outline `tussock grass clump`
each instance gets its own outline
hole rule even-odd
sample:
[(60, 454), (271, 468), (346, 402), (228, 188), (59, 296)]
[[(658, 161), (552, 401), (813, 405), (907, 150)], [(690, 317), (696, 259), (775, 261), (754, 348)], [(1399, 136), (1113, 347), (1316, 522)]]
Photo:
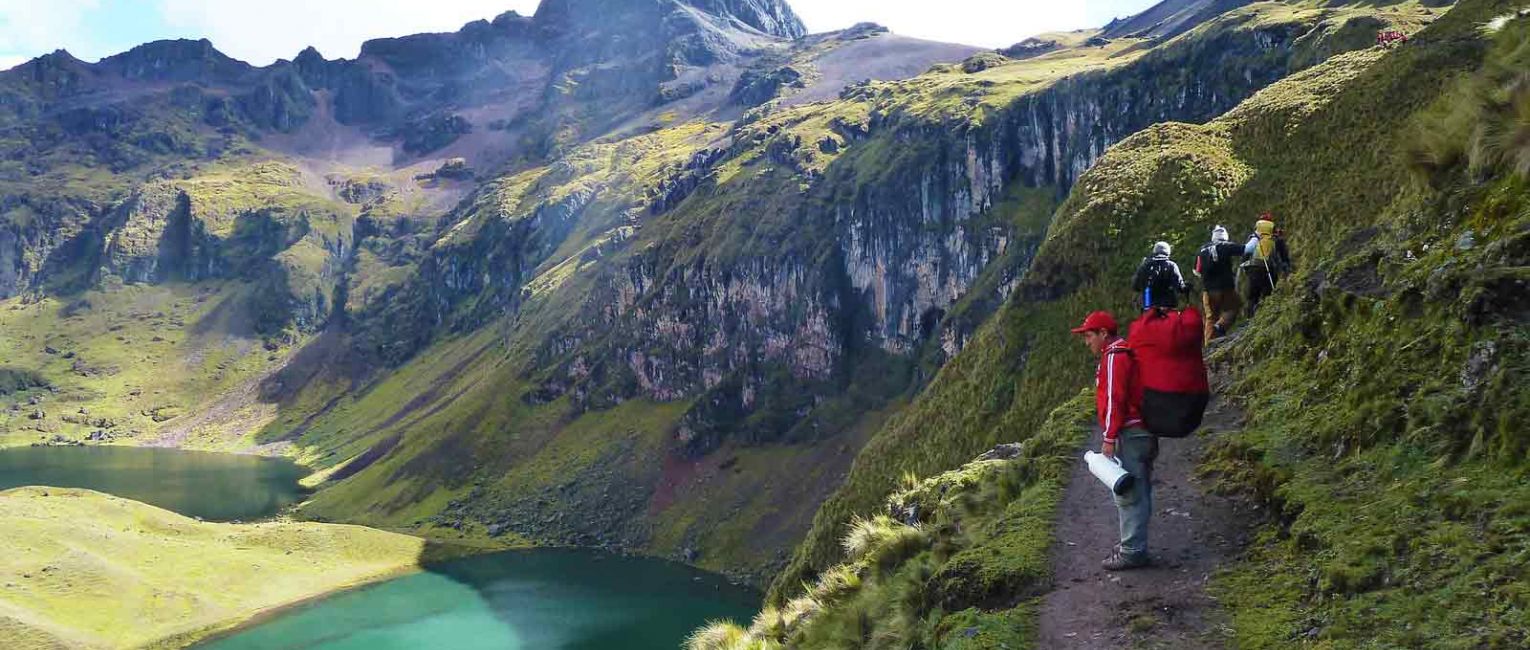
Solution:
[(858, 569), (855, 565), (843, 564), (832, 568), (820, 575), (817, 584), (809, 587), (809, 594), (818, 599), (826, 601), (834, 601), (861, 588), (863, 580)]
[(930, 541), (929, 536), (920, 527), (899, 522), (884, 514), (871, 518), (857, 518), (853, 520), (842, 542), (847, 558), (852, 561), (864, 561), (877, 566), (893, 565), (926, 548)]
[(1438, 180), (1440, 176), (1463, 168), (1477, 180), (1497, 170), (1509, 171), (1523, 175), (1530, 174), (1530, 16), (1516, 14), (1503, 17), (1494, 31), (1494, 46), (1481, 69), (1460, 79), (1455, 87), (1418, 118), (1412, 128), (1415, 136), (1408, 150), (1413, 169)]
[[(793, 599), (788, 602), (782, 613), (783, 632), (787, 629), (801, 625), (809, 621), (824, 610), (824, 600), (816, 595), (810, 594)], [(842, 590), (838, 595), (842, 597), (851, 592)]]
[(749, 633), (737, 625), (724, 621), (714, 621), (697, 630), (688, 637), (685, 643), (686, 650), (742, 650), (747, 647), (746, 642)]

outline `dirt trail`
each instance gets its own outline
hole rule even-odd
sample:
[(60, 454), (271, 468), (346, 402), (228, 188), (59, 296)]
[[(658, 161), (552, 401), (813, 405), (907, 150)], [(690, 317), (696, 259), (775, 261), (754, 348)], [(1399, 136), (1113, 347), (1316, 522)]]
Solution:
[(1192, 474), (1204, 448), (1214, 435), (1241, 427), (1242, 414), (1230, 405), (1216, 399), (1209, 410), (1203, 430), (1195, 438), (1160, 440), (1160, 455), (1155, 465), (1155, 500), (1150, 539), (1154, 567), (1111, 574), (1099, 566), (1119, 539), (1117, 513), (1109, 492), (1087, 471), (1082, 460), (1076, 465), (1062, 501), (1052, 555), (1054, 589), (1043, 598), (1037, 647), (1044, 650), (1139, 648), (1207, 649), (1226, 647), (1226, 628), (1217, 603), (1207, 592), (1207, 583), (1216, 570), (1246, 547), (1250, 525), (1257, 519), (1246, 504), (1209, 494)]

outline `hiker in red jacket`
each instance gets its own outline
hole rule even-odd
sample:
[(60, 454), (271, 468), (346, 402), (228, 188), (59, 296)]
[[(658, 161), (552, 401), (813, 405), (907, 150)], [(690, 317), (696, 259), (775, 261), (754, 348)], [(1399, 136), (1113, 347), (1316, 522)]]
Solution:
[(1119, 335), (1116, 321), (1108, 312), (1098, 311), (1091, 314), (1072, 333), (1079, 334), (1092, 353), (1100, 356), (1096, 379), (1097, 412), (1103, 435), (1101, 454), (1118, 459), (1123, 468), (1135, 478), (1134, 485), (1123, 494), (1114, 496), (1120, 520), (1120, 542), (1112, 554), (1102, 562), (1107, 571), (1121, 571), (1149, 565), (1148, 544), (1148, 526), (1152, 510), (1152, 465), (1158, 454), (1158, 438), (1145, 429), (1140, 413), (1143, 393), (1133, 352)]

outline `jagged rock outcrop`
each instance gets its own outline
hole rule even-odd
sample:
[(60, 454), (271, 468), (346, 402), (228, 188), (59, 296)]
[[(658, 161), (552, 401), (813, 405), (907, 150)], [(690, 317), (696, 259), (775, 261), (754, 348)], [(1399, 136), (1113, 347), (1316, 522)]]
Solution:
[(239, 82), (256, 73), (256, 68), (231, 58), (216, 50), (208, 39), (193, 40), (180, 39), (157, 41), (138, 46), (124, 53), (104, 58), (95, 66), (106, 74), (133, 81), (180, 82), (196, 82), (221, 85)]
[(180, 279), (193, 282), (210, 276), (213, 264), (204, 233), (194, 232), (189, 199), (184, 193), (168, 185), (147, 187), (118, 208), (114, 218), (122, 223), (114, 229), (104, 251), (101, 272), (114, 276), (129, 284), (152, 283)]

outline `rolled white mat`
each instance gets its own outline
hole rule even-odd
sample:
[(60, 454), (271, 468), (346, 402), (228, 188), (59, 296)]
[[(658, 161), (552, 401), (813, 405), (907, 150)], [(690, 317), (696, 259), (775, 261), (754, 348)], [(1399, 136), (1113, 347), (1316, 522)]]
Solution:
[(1091, 450), (1085, 452), (1084, 458), (1091, 473), (1116, 495), (1121, 495), (1130, 490), (1134, 483), (1134, 477), (1122, 467), (1119, 459), (1105, 456), (1097, 452)]

